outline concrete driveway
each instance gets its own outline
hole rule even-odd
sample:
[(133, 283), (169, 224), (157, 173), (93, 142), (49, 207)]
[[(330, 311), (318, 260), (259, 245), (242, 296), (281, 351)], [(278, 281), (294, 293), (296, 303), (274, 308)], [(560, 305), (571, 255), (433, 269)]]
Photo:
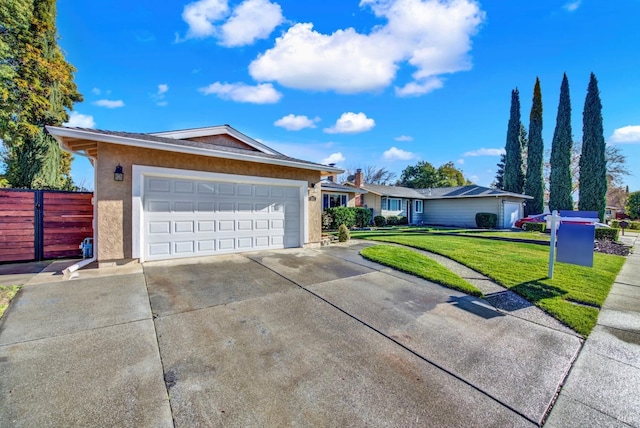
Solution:
[(25, 287), (0, 324), (0, 420), (11, 426), (292, 426), (535, 426), (542, 422), (582, 343), (577, 336), (500, 312), (480, 300), (363, 260), (358, 254), (363, 245), (254, 253), (186, 261), (156, 262), (130, 269), (128, 275), (95, 276), (81, 274), (80, 279)]

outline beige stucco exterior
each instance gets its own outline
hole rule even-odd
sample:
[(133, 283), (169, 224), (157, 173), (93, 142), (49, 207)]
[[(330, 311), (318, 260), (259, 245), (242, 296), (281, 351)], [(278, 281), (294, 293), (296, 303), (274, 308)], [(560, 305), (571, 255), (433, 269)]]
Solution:
[[(95, 186), (97, 210), (96, 232), (97, 236), (96, 254), (99, 263), (132, 259), (132, 165), (139, 165), (228, 174), (308, 181), (309, 185), (320, 181), (320, 171), (258, 163), (172, 152), (98, 142)], [(321, 198), (310, 189), (308, 196), (308, 241), (304, 244), (315, 244), (321, 241)], [(123, 167), (124, 181), (119, 182), (113, 180), (114, 169), (119, 164)]]

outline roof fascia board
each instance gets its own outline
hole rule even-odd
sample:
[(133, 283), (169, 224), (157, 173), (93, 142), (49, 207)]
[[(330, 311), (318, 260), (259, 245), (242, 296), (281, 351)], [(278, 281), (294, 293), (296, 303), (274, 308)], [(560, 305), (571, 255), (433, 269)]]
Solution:
[(54, 138), (66, 147), (68, 147), (62, 139), (65, 137), (74, 138), (81, 138), (100, 142), (166, 151), (220, 158), (291, 167), (310, 170), (325, 171), (339, 174), (344, 172), (342, 169), (321, 165), (308, 164), (289, 160), (265, 158), (238, 153), (226, 152), (213, 149), (206, 149), (194, 147), (169, 144), (125, 137), (106, 134), (96, 133), (90, 131), (59, 127), (47, 126), (46, 128)]
[(185, 130), (169, 131), (154, 133), (150, 133), (150, 135), (167, 138), (181, 139), (185, 139), (217, 135), (229, 135), (258, 150), (268, 154), (280, 155), (282, 154), (278, 152), (227, 125), (199, 128)]

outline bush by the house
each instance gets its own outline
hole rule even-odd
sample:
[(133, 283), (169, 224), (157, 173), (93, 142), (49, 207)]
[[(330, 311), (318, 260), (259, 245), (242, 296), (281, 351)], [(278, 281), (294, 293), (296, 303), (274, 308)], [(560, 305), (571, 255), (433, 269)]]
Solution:
[(349, 240), (350, 238), (350, 234), (349, 230), (345, 224), (341, 224), (339, 227), (338, 232), (338, 238), (339, 242), (345, 242)]
[(352, 208), (355, 212), (355, 226), (361, 228), (369, 226), (371, 219), (371, 212), (368, 208), (356, 207), (357, 208)]
[(398, 217), (396, 216), (388, 216), (387, 215), (386, 220), (387, 225), (392, 226), (398, 225)]
[[(326, 230), (336, 230), (341, 224), (345, 224), (346, 228), (350, 228), (355, 226), (356, 217), (355, 213), (353, 209), (348, 207), (335, 207), (325, 209), (326, 221), (323, 217), (323, 227)], [(325, 227), (325, 223), (329, 225)]]
[(595, 228), (595, 239), (600, 240), (606, 240), (617, 241), (619, 236), (620, 230), (615, 228), (607, 228), (601, 227), (603, 228)]
[(476, 214), (475, 218), (476, 224), (478, 228), (489, 229), (496, 228), (497, 222), (497, 215), (494, 213), (481, 212)]
[(527, 231), (536, 232), (544, 232), (546, 229), (546, 223), (534, 222), (525, 222), (523, 225), (523, 230)]
[(404, 216), (399, 216), (398, 219), (398, 225), (408, 225), (408, 217)]
[(374, 217), (374, 223), (376, 227), (383, 227), (387, 224), (386, 221), (385, 217), (380, 215), (378, 215)]

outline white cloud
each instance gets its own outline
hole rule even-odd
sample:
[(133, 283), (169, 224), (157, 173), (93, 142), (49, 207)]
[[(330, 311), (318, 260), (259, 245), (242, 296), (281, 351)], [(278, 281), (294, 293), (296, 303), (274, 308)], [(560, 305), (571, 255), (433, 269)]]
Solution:
[(165, 99), (165, 95), (168, 91), (170, 87), (166, 84), (159, 84), (157, 88), (157, 92), (156, 93), (151, 95), (151, 98), (156, 101), (156, 105), (159, 106), (163, 107), (168, 105), (168, 103)]
[(397, 141), (404, 142), (406, 142), (413, 141), (413, 137), (404, 135), (402, 135), (398, 137), (393, 138)]
[(383, 154), (383, 159), (391, 161), (400, 160), (405, 161), (410, 160), (415, 158), (415, 154), (410, 152), (399, 149), (395, 147), (391, 147), (390, 149), (386, 150)]
[(232, 84), (216, 82), (198, 90), (206, 95), (215, 94), (222, 99), (248, 103), (262, 104), (277, 103), (283, 95), (275, 89), (271, 83), (252, 86), (241, 83)]
[(640, 126), (636, 125), (634, 126), (627, 126), (619, 128), (614, 130), (613, 134), (609, 137), (608, 142), (612, 144), (636, 143), (640, 143)]
[(92, 91), (92, 93), (96, 95), (100, 95), (101, 91), (99, 88), (93, 88)]
[(169, 86), (166, 84), (159, 84), (158, 87), (157, 95), (159, 96), (164, 94), (169, 90)]
[(264, 39), (268, 38), (275, 28), (282, 23), (284, 19), (280, 5), (266, 0), (246, 0), (234, 9), (232, 16), (221, 26), (221, 44), (229, 47), (249, 45), (260, 39)]
[(96, 124), (93, 117), (94, 116), (81, 114), (76, 111), (72, 111), (69, 116), (69, 121), (64, 123), (63, 122), (63, 126), (73, 127), (88, 128), (94, 128)]
[(473, 175), (469, 177), (469, 179), (473, 184), (474, 182), (474, 184), (478, 182), (479, 178), (477, 175)]
[(189, 28), (185, 38), (202, 38), (211, 36), (216, 34), (216, 28), (212, 23), (224, 18), (228, 12), (228, 7), (227, 0), (200, 0), (189, 4), (184, 7), (182, 15), (183, 20), (187, 23)]
[(124, 102), (121, 100), (114, 100), (102, 99), (95, 102), (93, 103), (96, 105), (101, 107), (112, 108), (119, 108), (124, 106)]
[(333, 134), (340, 133), (358, 133), (368, 131), (375, 126), (375, 121), (372, 119), (367, 117), (364, 113), (360, 112), (361, 113), (346, 112), (340, 117), (332, 127), (323, 129), (325, 133)]
[(577, 0), (575, 1), (569, 2), (565, 4), (564, 4), (563, 8), (568, 11), (571, 12), (573, 12), (579, 8), (581, 4), (581, 0)]
[(187, 23), (189, 27), (184, 39), (177, 35), (175, 41), (179, 42), (185, 39), (213, 37), (218, 38), (221, 45), (231, 47), (249, 45), (260, 39), (265, 39), (272, 33), (274, 29), (284, 21), (280, 4), (272, 3), (268, 0), (245, 0), (237, 6), (230, 12), (228, 0), (199, 0), (185, 6), (182, 15), (183, 20)]
[(500, 156), (500, 155), (505, 153), (505, 149), (492, 149), (482, 148), (477, 150), (465, 152), (463, 155), (465, 157), (488, 156)]
[(443, 87), (443, 83), (441, 79), (435, 77), (431, 78), (428, 78), (421, 82), (411, 82), (402, 87), (395, 87), (395, 94), (400, 97), (420, 96), (441, 88)]
[(299, 115), (289, 114), (274, 122), (275, 126), (281, 127), (290, 131), (297, 131), (306, 128), (316, 128), (315, 123), (320, 121), (320, 118), (309, 119), (306, 115)]
[(383, 89), (391, 84), (400, 65), (407, 62), (416, 69), (412, 82), (397, 90), (401, 96), (423, 94), (442, 86), (442, 81), (436, 76), (471, 69), (468, 53), (471, 48), (470, 37), (476, 33), (485, 15), (474, 0), (445, 1), (441, 0), (361, 0), (360, 5), (370, 7), (379, 19), (386, 21), (367, 34), (359, 33), (353, 28), (342, 29), (330, 34), (324, 34), (314, 30), (312, 23), (298, 23), (276, 40), (274, 47), (261, 54), (250, 64), (249, 71), (253, 78), (259, 81), (276, 81), (283, 86), (301, 89), (328, 90), (344, 93), (352, 93)]
[(457, 160), (456, 163), (460, 165), (463, 165), (465, 162), (465, 160), (461, 158)]
[(343, 162), (346, 160), (342, 153), (341, 152), (337, 152), (332, 154), (326, 158), (324, 158), (320, 163), (326, 165), (331, 164), (335, 164)]

